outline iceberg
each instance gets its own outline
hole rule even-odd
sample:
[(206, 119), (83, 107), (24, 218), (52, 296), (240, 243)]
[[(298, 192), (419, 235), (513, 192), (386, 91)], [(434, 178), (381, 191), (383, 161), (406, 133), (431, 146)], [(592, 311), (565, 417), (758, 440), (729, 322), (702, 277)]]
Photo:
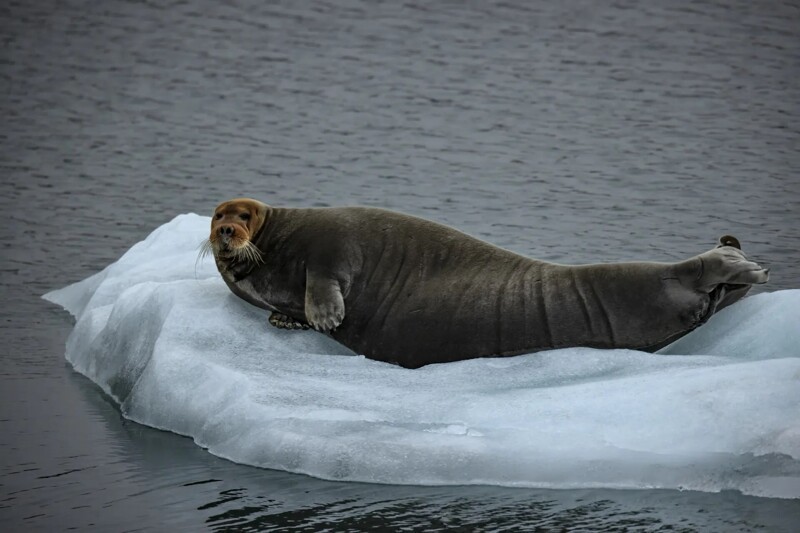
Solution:
[(751, 296), (713, 316), (707, 324), (655, 354), (626, 350), (564, 349), (506, 358), (488, 358), (434, 365), (411, 370), (363, 358), (316, 331), (283, 331), (268, 326), (267, 313), (230, 294), (211, 260), (198, 261), (198, 246), (207, 236), (210, 218), (187, 213), (160, 227), (101, 272), (65, 288), (48, 293), (44, 298), (67, 309), (77, 320), (66, 346), (66, 359), (116, 401), (123, 415), (137, 422), (190, 437), (209, 452), (239, 463), (305, 474), (331, 480), (420, 485), (476, 484), (547, 488), (669, 488), (708, 491), (737, 490), (750, 495), (791, 498), (800, 496), (800, 289)]

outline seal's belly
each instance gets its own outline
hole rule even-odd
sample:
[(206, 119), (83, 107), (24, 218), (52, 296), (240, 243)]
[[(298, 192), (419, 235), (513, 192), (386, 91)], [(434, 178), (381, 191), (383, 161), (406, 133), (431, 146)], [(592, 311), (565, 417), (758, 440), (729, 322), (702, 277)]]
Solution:
[(294, 280), (286, 278), (273, 279), (269, 277), (263, 277), (259, 278), (250, 276), (231, 284), (230, 285), (235, 294), (252, 304), (270, 311), (274, 311), (294, 317), (299, 320), (305, 321), (304, 302), (304, 288), (301, 280)]
[(433, 360), (439, 362), (485, 356), (512, 355), (568, 346), (586, 346), (600, 348), (624, 347), (633, 348), (649, 346), (691, 328), (692, 322), (683, 315), (700, 307), (693, 292), (686, 295), (676, 289), (664, 290), (662, 283), (663, 267), (656, 265), (637, 265), (635, 269), (598, 265), (587, 267), (548, 266), (540, 268), (504, 270), (491, 264), (484, 264), (480, 270), (463, 274), (415, 281), (413, 291), (390, 284), (372, 283), (372, 288), (346, 323), (347, 328), (334, 334), (334, 338), (371, 358), (413, 367)]
[(371, 358), (400, 364), (407, 367), (419, 366), (415, 361), (429, 361), (433, 358), (439, 362), (491, 355), (504, 355), (541, 349), (547, 346), (547, 337), (538, 331), (536, 296), (536, 283), (523, 278), (519, 265), (493, 264), (487, 262), (474, 269), (461, 267), (437, 272), (436, 277), (410, 276), (397, 282), (393, 271), (358, 288), (365, 293), (356, 299), (352, 294), (348, 313), (342, 329), (333, 333), (335, 338), (355, 351)]
[(267, 301), (248, 277), (234, 283), (237, 294), (244, 299), (252, 304), (272, 311), (276, 311), (276, 309), (272, 303)]

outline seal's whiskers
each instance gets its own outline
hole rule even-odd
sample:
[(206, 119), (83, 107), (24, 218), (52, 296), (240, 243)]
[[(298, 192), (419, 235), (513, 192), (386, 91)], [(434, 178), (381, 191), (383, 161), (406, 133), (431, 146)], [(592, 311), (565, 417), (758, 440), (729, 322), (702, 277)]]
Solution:
[(194, 268), (195, 274), (195, 278), (197, 278), (197, 272), (198, 264), (207, 257), (213, 255), (213, 243), (208, 239), (204, 239), (198, 247), (198, 255), (195, 262)]
[(213, 245), (209, 239), (204, 239), (198, 247), (198, 254), (197, 261), (203, 260), (204, 258), (213, 254)]
[(234, 252), (238, 260), (250, 261), (259, 264), (263, 262), (263, 259), (260, 250), (251, 241), (247, 241), (239, 248)]

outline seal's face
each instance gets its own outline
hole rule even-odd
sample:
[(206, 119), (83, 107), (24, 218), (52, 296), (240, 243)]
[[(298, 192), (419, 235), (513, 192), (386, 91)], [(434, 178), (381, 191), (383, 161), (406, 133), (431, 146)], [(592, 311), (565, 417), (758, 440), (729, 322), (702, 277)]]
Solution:
[(261, 258), (261, 253), (252, 241), (265, 222), (267, 213), (267, 206), (256, 200), (244, 198), (238, 198), (221, 203), (215, 210), (211, 222), (211, 229), (208, 242), (215, 257), (218, 261), (229, 262), (259, 262)]

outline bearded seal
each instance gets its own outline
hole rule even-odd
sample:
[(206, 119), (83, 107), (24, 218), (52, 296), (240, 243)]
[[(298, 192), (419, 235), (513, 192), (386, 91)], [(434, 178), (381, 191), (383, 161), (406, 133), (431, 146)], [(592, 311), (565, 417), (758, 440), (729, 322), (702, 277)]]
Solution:
[(214, 212), (207, 249), (213, 252), (219, 272), (233, 293), (256, 306), (272, 311), (270, 323), (278, 327), (302, 329), (312, 327), (327, 334), (360, 355), (410, 368), (487, 356), (507, 356), (566, 347), (621, 348), (654, 351), (703, 324), (718, 310), (742, 298), (752, 284), (766, 283), (769, 271), (746, 258), (737, 239), (724, 235), (715, 249), (676, 263), (635, 262), (568, 266), (536, 260), (505, 250), (446, 226), (420, 218), (380, 209), (361, 207), (321, 208), (276, 208), (252, 199), (240, 198), (221, 203)]

